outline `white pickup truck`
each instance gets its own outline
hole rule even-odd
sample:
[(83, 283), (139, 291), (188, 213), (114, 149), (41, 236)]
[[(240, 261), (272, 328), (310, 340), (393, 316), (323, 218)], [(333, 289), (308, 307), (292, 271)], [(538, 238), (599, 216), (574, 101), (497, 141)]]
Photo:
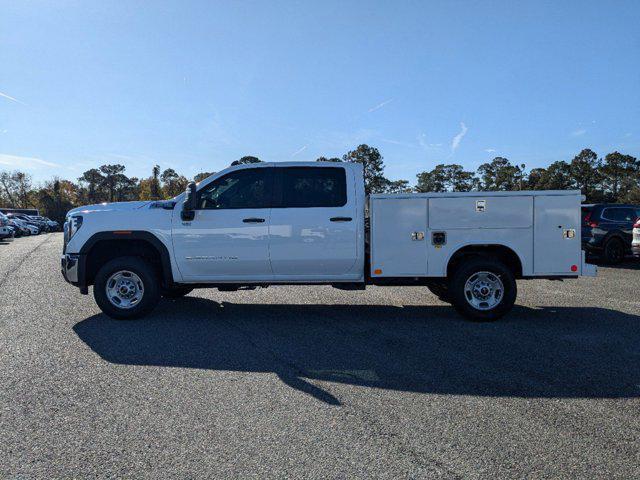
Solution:
[(171, 200), (115, 203), (86, 206), (69, 211), (66, 222), (62, 266), (63, 277), (86, 295), (91, 284), (97, 304), (109, 316), (120, 319), (137, 318), (149, 313), (163, 296), (177, 298), (196, 288), (215, 287), (223, 291), (255, 288), (279, 284), (319, 284), (347, 290), (363, 290), (369, 285), (392, 286), (424, 286), (471, 320), (495, 320), (509, 311), (516, 300), (516, 279), (569, 278), (595, 274), (595, 267), (586, 264), (581, 250), (580, 191), (540, 191), (365, 195), (362, 166), (354, 163), (288, 162), (233, 166), (187, 188), (186, 192)]

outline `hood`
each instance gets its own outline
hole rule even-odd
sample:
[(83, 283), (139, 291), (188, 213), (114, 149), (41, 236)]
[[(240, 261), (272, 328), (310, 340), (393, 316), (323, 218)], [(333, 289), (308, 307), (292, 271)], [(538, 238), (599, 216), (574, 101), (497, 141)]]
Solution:
[(87, 214), (95, 212), (124, 211), (128, 211), (140, 209), (152, 203), (152, 201), (132, 201), (126, 202), (103, 203), (78, 207), (69, 211), (66, 215), (79, 214)]

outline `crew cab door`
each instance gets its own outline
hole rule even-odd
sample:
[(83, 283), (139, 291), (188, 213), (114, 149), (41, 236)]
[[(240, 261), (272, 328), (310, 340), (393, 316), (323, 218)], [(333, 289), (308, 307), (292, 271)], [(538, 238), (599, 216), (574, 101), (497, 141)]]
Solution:
[(203, 282), (218, 281), (228, 282), (269, 280), (273, 276), (269, 260), (268, 241), (273, 184), (273, 167), (257, 167), (236, 170), (215, 179), (198, 190), (196, 215), (192, 221), (182, 221), (179, 208), (174, 213), (172, 223), (172, 234), (174, 254), (179, 269), (185, 281)]
[(362, 275), (355, 266), (358, 255), (358, 226), (359, 222), (353, 174), (342, 166), (284, 166), (276, 168), (276, 196), (271, 214), (270, 235), (270, 250), (271, 264), (275, 279), (297, 281), (329, 280)]

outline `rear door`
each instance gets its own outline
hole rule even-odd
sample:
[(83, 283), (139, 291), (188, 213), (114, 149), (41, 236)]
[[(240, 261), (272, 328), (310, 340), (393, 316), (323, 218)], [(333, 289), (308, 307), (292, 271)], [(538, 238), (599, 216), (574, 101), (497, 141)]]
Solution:
[(601, 214), (602, 221), (609, 226), (608, 231), (619, 231), (622, 235), (625, 241), (627, 249), (629, 248), (632, 240), (632, 234), (633, 226), (637, 217), (636, 213), (636, 209), (632, 207), (615, 206), (613, 207), (606, 207)]
[(276, 279), (285, 280), (319, 280), (335, 278), (351, 274), (357, 259), (357, 230), (358, 219), (352, 174), (341, 166), (331, 167), (326, 166), (310, 167), (284, 166), (276, 168), (276, 194), (279, 198), (274, 201), (269, 232), (271, 268)]

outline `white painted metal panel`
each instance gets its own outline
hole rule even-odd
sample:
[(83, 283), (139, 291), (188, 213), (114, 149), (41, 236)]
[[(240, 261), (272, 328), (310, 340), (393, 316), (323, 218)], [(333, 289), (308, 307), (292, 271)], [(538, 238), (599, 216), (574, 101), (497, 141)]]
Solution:
[[(388, 198), (384, 199), (374, 198), (371, 202), (371, 274), (375, 277), (423, 276), (427, 274), (427, 250), (428, 234), (427, 230), (428, 198), (406, 198), (400, 199)], [(423, 239), (413, 239), (412, 234), (423, 235)], [(375, 274), (375, 270), (381, 270), (382, 274)]]
[(431, 198), (429, 202), (429, 228), (434, 229), (453, 229), (462, 228), (471, 229), (476, 228), (480, 229), (489, 228), (526, 228), (531, 227), (533, 219), (533, 201), (531, 196), (494, 196), (489, 192), (485, 195), (444, 198)]
[(574, 264), (579, 269), (581, 265), (581, 250), (580, 195), (570, 196), (540, 196), (535, 198), (534, 254), (534, 271), (536, 275), (557, 274), (578, 275), (580, 271), (572, 271), (571, 268)]

